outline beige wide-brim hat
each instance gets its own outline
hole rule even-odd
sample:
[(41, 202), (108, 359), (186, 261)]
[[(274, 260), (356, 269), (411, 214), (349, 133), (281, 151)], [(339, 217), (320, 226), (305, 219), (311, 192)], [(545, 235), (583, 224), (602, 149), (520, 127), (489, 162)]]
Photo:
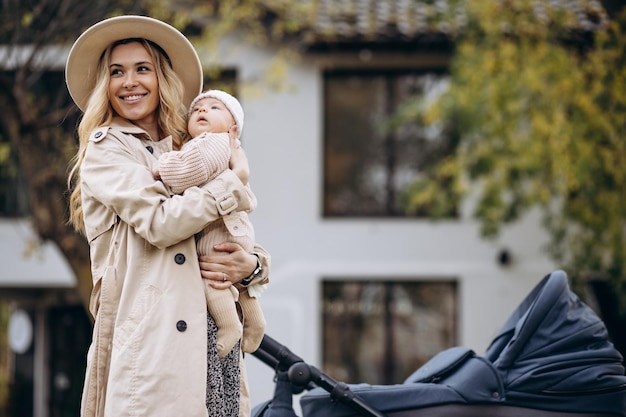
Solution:
[(167, 54), (172, 64), (173, 69), (182, 81), (184, 88), (184, 106), (188, 107), (192, 100), (200, 93), (203, 79), (201, 62), (194, 47), (182, 33), (170, 25), (158, 20), (144, 16), (127, 15), (107, 19), (95, 24), (89, 28), (76, 40), (69, 53), (66, 64), (66, 83), (70, 94), (75, 103), (83, 112), (86, 108), (88, 100), (95, 86), (98, 64), (103, 51), (112, 43), (119, 40), (133, 38), (141, 38), (149, 40), (160, 46)]

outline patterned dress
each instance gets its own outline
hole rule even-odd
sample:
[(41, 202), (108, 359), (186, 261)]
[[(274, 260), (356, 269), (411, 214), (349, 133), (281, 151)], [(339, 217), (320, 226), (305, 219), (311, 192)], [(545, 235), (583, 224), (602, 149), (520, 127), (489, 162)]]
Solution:
[(227, 356), (222, 359), (219, 358), (217, 351), (217, 327), (212, 317), (208, 313), (208, 341), (207, 358), (208, 364), (206, 405), (210, 417), (237, 417), (239, 413), (240, 393), (240, 373), (239, 360), (240, 342), (238, 342)]

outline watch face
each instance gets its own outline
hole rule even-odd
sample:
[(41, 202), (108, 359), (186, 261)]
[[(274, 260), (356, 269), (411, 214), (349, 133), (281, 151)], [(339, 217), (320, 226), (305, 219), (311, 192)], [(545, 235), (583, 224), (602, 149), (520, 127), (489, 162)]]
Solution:
[(260, 261), (257, 256), (257, 265), (250, 277), (252, 278), (256, 278), (261, 272), (262, 270), (262, 266)]

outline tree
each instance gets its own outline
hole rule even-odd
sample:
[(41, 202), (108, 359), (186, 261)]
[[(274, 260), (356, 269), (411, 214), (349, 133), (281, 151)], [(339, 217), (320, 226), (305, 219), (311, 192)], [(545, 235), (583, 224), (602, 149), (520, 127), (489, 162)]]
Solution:
[(618, 14), (610, 21), (601, 8), (589, 3), (585, 11), (591, 18), (581, 27), (567, 11), (551, 2), (511, 0), (495, 2), (468, 2), (468, 26), (457, 39), (448, 88), (433, 100), (411, 100), (397, 117), (438, 128), (455, 139), (454, 153), (435, 166), (408, 191), (407, 209), (415, 210), (422, 206), (445, 206), (453, 203), (435, 179), (445, 178), (459, 196), (466, 196), (471, 190), (479, 198), (473, 215), (481, 223), (483, 236), (494, 238), (505, 224), (512, 222), (533, 207), (541, 208), (552, 241), (546, 249), (553, 259), (572, 277), (575, 288), (584, 293), (585, 284), (591, 282), (604, 319), (618, 349), (626, 353), (626, 343), (622, 336), (626, 313), (626, 123), (626, 13)]
[(76, 0), (10, 0), (2, 3), (0, 17), (0, 42), (4, 66), (0, 74), (0, 148), (5, 158), (0, 158), (0, 164), (6, 165), (14, 164), (24, 183), (29, 214), (36, 232), (42, 240), (49, 240), (58, 246), (66, 258), (77, 279), (81, 299), (87, 305), (92, 286), (88, 248), (85, 239), (68, 226), (66, 182), (69, 162), (76, 152), (77, 144), (73, 135), (78, 117), (77, 110), (71, 101), (64, 82), (63, 63), (58, 64), (58, 57), (66, 56), (60, 48), (67, 47), (85, 28), (103, 18), (120, 11), (139, 13), (142, 9), (133, 5), (133, 1), (97, 2), (87, 2)]

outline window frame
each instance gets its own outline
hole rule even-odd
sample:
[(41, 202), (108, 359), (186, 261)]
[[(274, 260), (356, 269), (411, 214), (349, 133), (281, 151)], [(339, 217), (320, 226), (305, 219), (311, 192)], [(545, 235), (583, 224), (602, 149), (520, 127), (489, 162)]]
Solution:
[[(436, 279), (418, 276), (404, 277), (382, 277), (321, 278), (320, 283), (320, 321), (321, 357), (324, 369), (331, 377), (348, 383), (391, 384), (400, 383), (428, 360), (441, 351), (458, 344), (460, 327), (460, 315), (459, 300), (461, 288), (459, 278), (443, 277)], [(438, 327), (431, 331), (437, 334), (427, 339), (419, 338), (409, 353), (401, 342), (406, 336), (406, 328), (412, 324), (417, 326), (414, 331), (419, 334), (433, 325), (433, 319), (443, 315), (453, 321), (444, 325), (448, 330)], [(377, 360), (363, 360), (367, 355), (360, 340), (377, 327), (384, 332), (385, 340), (371, 339), (366, 350), (374, 351), (382, 349)], [(407, 310), (406, 299), (399, 303), (398, 293), (419, 295), (413, 299), (422, 302), (414, 303)], [(359, 359), (353, 357), (355, 348), (360, 353), (359, 358), (370, 365), (360, 369), (354, 369)], [(428, 317), (414, 313), (425, 308), (432, 310), (436, 304), (436, 310)], [(376, 309), (376, 295), (386, 303), (382, 308)], [(328, 320), (329, 311), (335, 310), (335, 324)], [(360, 298), (351, 298), (358, 286), (362, 292)], [(366, 312), (359, 321), (357, 314), (353, 314), (357, 310)], [(341, 343), (340, 337), (348, 337), (352, 342)], [(326, 299), (329, 292), (335, 292), (332, 300)], [(332, 329), (337, 322), (341, 323), (342, 329)], [(340, 297), (335, 293), (347, 289)], [(447, 298), (447, 303), (438, 302)], [(332, 354), (341, 356), (333, 359)]]
[[(380, 77), (384, 80), (386, 93), (383, 99), (386, 103), (385, 117), (393, 116), (398, 107), (399, 103), (392, 92), (402, 76), (421, 77), (425, 75), (434, 75), (438, 77), (446, 76), (450, 73), (447, 66), (440, 62), (433, 65), (422, 65), (398, 67), (390, 66), (372, 67), (344, 66), (336, 68), (328, 68), (323, 71), (322, 124), (322, 167), (320, 213), (324, 220), (341, 219), (378, 218), (393, 218), (422, 220), (429, 215), (422, 211), (410, 214), (401, 211), (402, 207), (398, 202), (398, 196), (403, 190), (394, 183), (399, 181), (398, 168), (403, 166), (396, 159), (398, 152), (394, 153), (393, 149), (401, 141), (395, 138), (396, 134), (386, 134), (384, 138), (384, 145), (387, 150), (385, 157), (384, 188), (386, 195), (384, 199), (384, 209), (374, 213), (360, 213), (352, 211), (341, 213), (330, 209), (328, 177), (331, 170), (329, 166), (329, 151), (332, 134), (329, 130), (332, 123), (329, 119), (329, 98), (328, 89), (329, 79), (338, 78), (361, 77), (365, 79), (369, 78)], [(459, 215), (456, 210), (446, 216), (450, 218), (455, 218)], [(393, 104), (390, 108), (390, 100)]]

